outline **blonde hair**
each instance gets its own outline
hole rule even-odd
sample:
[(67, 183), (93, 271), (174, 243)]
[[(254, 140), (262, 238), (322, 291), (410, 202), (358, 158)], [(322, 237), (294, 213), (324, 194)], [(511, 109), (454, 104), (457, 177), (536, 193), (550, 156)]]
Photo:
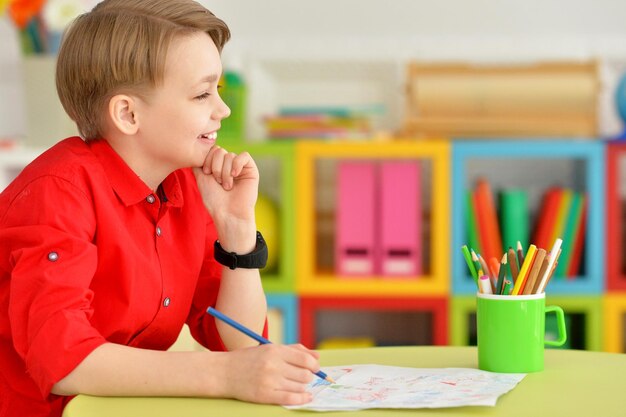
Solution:
[(163, 81), (165, 61), (169, 45), (175, 37), (204, 31), (210, 36), (220, 52), (230, 37), (230, 32), (226, 24), (197, 2), (190, 0), (104, 0), (91, 11), (76, 18), (66, 31), (58, 56), (56, 72), (56, 86), (61, 103), (71, 119), (75, 122), (82, 137), (88, 141), (101, 137), (106, 105), (110, 99), (121, 90), (144, 97)]

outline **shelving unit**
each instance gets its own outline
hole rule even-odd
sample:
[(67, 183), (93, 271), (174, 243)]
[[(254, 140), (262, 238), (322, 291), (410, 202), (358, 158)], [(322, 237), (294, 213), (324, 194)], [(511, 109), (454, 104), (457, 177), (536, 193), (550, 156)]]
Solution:
[[(552, 280), (548, 289), (547, 304), (559, 305), (565, 310), (571, 334), (571, 348), (626, 352), (626, 280), (624, 268), (620, 268), (626, 239), (623, 209), (626, 199), (626, 143), (591, 140), (510, 141), (500, 140), (441, 140), (419, 141), (342, 141), (256, 142), (228, 146), (234, 152), (249, 151), (258, 164), (261, 172), (260, 193), (272, 200), (279, 211), (279, 253), (276, 269), (262, 272), (263, 284), (267, 294), (270, 324), (275, 331), (272, 337), (282, 343), (300, 342), (312, 347), (331, 337), (369, 337), (377, 343), (442, 344), (465, 345), (475, 343), (475, 288), (460, 252), (460, 246), (466, 243), (464, 217), (465, 192), (480, 175), (489, 179), (495, 191), (504, 187), (518, 187), (527, 189), (533, 225), (542, 194), (551, 185), (565, 186), (589, 194), (589, 207), (582, 274), (572, 280)], [(385, 276), (342, 277), (333, 270), (335, 186), (337, 164), (344, 160), (353, 161), (419, 160), (422, 168), (424, 274), (400, 278)], [(0, 152), (0, 175), (4, 186), (42, 150), (18, 149)], [(402, 333), (379, 324), (395, 322), (406, 325)]]
[[(447, 253), (449, 245), (449, 230), (447, 226), (449, 199), (448, 193), (449, 173), (449, 142), (433, 140), (426, 142), (337, 142), (303, 141), (296, 144), (297, 185), (296, 204), (298, 232), (297, 237), (297, 277), (296, 287), (299, 294), (310, 295), (354, 296), (358, 295), (397, 296), (415, 295), (426, 296), (444, 295), (448, 292), (449, 272)], [(426, 268), (423, 275), (399, 278), (379, 276), (370, 276), (347, 278), (337, 275), (333, 269), (334, 227), (334, 178), (333, 174), (334, 164), (341, 160), (399, 160), (418, 160), (423, 162), (422, 187), (424, 194), (424, 229), (428, 230), (423, 241)]]
[(269, 338), (273, 343), (281, 343), (290, 344), (297, 343), (299, 339), (298, 324), (298, 300), (294, 294), (271, 294), (267, 294), (268, 312), (268, 324), (270, 333)]
[(303, 296), (300, 300), (300, 340), (305, 346), (315, 347), (325, 339), (334, 337), (353, 338), (367, 337), (373, 339), (377, 345), (413, 345), (417, 344), (440, 345), (447, 345), (447, 297), (409, 297), (403, 296), (381, 297), (377, 296), (357, 297), (335, 296)]
[(607, 282), (609, 291), (626, 291), (626, 240), (626, 142), (618, 142), (608, 143), (606, 147), (606, 182), (606, 221), (605, 226), (606, 230), (607, 266)]
[(467, 243), (464, 216), (466, 205), (465, 191), (472, 187), (476, 178), (483, 177), (489, 179), (495, 194), (500, 188), (515, 187), (527, 190), (531, 215), (531, 225), (535, 223), (541, 196), (548, 186), (555, 185), (565, 186), (581, 192), (586, 192), (588, 196), (587, 226), (584, 245), (583, 274), (572, 279), (555, 278), (549, 283), (548, 294), (559, 295), (569, 294), (598, 295), (604, 291), (604, 229), (605, 202), (604, 183), (604, 144), (597, 140), (571, 140), (564, 139), (551, 141), (469, 141), (459, 140), (454, 143), (452, 155), (452, 248), (453, 294), (470, 294), (476, 291), (475, 283), (469, 276), (460, 248)]

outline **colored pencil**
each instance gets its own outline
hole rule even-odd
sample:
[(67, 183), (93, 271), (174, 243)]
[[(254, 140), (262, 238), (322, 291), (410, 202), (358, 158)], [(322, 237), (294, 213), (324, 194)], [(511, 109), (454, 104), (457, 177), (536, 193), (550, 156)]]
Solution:
[(558, 260), (562, 251), (560, 248), (556, 254), (555, 259), (553, 263), (552, 268), (548, 270), (548, 275), (546, 280), (540, 284), (540, 286), (537, 291), (537, 293), (540, 293), (545, 292), (545, 289), (550, 281), (555, 272), (557, 264), (558, 264)]
[(476, 270), (474, 264), (472, 260), (472, 257), (467, 246), (468, 245), (463, 245), (462, 248), (462, 252), (467, 265), (471, 275), (475, 282), (478, 283), (478, 278)]
[(481, 268), (487, 276), (488, 275), (490, 278), (493, 277), (493, 274), (484, 258), (479, 254), (477, 254), (478, 259), (482, 268)]
[[(271, 342), (267, 339), (227, 316), (212, 307), (207, 308), (207, 313), (231, 326), (252, 338), (262, 344), (271, 344)], [(327, 381), (331, 383), (335, 383), (335, 381), (325, 373), (321, 371), (315, 372), (318, 377)]]
[(509, 269), (511, 273), (511, 280), (513, 284), (516, 280), (519, 273), (519, 268), (515, 252), (513, 248), (509, 247), (508, 252), (508, 261)]
[(483, 270), (483, 267), (479, 261), (478, 256), (474, 250), (472, 248), (471, 253), (471, 257), (475, 267), (475, 269), (477, 273), (477, 283), (481, 274), (477, 272), (480, 270)]
[(504, 281), (506, 277), (507, 257), (505, 253), (501, 259), (501, 263), (499, 271), (497, 284), (496, 287), (496, 294), (502, 294), (502, 293), (504, 286)]
[(479, 280), (480, 293), (487, 294), (493, 294), (492, 288), (489, 276), (485, 275), (482, 275)]
[(541, 277), (543, 277), (547, 269), (548, 265), (550, 262), (551, 256), (549, 252), (547, 252), (545, 256), (538, 274), (534, 284), (533, 287), (531, 294), (536, 294), (538, 288), (540, 284)]
[(562, 243), (562, 239), (557, 238), (554, 243), (552, 248), (550, 252), (550, 262), (547, 267), (544, 273), (539, 282), (536, 293), (540, 294), (540, 293), (544, 291), (546, 285), (555, 263), (560, 252)]
[(517, 241), (517, 252), (518, 264), (520, 265), (520, 269), (524, 261), (524, 255), (522, 246), (520, 241)]
[(546, 250), (541, 248), (537, 250), (534, 261), (533, 260), (533, 265), (529, 273), (525, 284), (521, 291), (521, 294), (526, 295), (533, 294), (533, 290), (535, 286), (539, 273), (542, 268), (546, 254)]
[(519, 272), (518, 278), (516, 282), (512, 291), (512, 295), (519, 295), (521, 290), (524, 285), (533, 261), (535, 253), (537, 248), (534, 244), (531, 244)]
[(512, 282), (509, 280), (504, 280), (504, 282), (503, 289), (501, 294), (504, 295), (510, 295), (511, 285), (512, 287)]

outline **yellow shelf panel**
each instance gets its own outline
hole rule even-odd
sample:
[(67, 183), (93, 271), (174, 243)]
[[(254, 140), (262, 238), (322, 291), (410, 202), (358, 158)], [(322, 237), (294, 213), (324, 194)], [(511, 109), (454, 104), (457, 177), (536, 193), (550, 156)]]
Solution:
[(449, 279), (435, 279), (431, 277), (407, 277), (399, 279), (381, 276), (361, 277), (341, 277), (334, 275), (316, 275), (299, 280), (297, 284), (298, 292), (302, 295), (369, 295), (392, 296), (423, 295), (439, 296), (449, 294)]
[(625, 336), (624, 331), (626, 316), (626, 292), (620, 292), (618, 293), (609, 293), (604, 295), (604, 348), (606, 352), (625, 353)]

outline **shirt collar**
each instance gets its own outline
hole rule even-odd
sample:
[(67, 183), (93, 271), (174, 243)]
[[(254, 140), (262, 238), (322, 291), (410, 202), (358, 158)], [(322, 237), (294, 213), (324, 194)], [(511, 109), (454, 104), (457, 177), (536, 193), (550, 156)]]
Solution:
[[(155, 194), (114, 150), (106, 140), (100, 139), (87, 142), (93, 152), (99, 160), (108, 179), (113, 189), (125, 206), (130, 206), (145, 200), (150, 195)], [(162, 184), (163, 190), (168, 200), (167, 204), (176, 207), (182, 206), (183, 202), (181, 188), (178, 176), (175, 171), (166, 177)]]

